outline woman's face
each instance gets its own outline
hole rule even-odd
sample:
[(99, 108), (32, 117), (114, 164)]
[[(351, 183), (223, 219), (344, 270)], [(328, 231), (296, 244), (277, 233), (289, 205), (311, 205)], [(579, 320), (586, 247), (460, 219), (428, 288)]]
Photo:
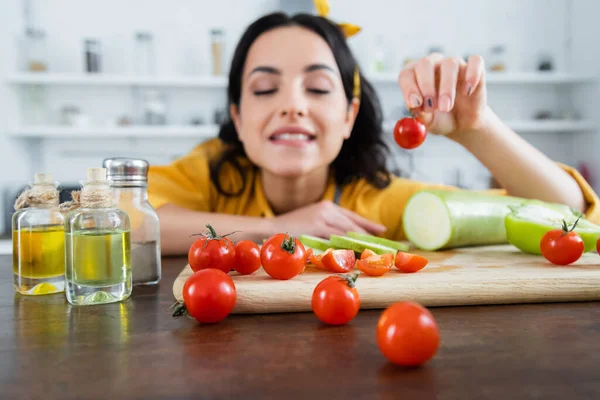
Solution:
[(309, 30), (299, 27), (286, 27), (272, 30), (259, 36), (250, 48), (242, 76), (241, 98), (239, 108), (232, 106), (231, 115), (246, 152), (252, 162), (274, 174), (283, 177), (300, 177), (318, 169), (327, 168), (339, 153), (344, 140), (349, 137), (358, 108), (356, 99), (349, 108), (340, 74), (332, 52), (328, 45), (321, 37)]

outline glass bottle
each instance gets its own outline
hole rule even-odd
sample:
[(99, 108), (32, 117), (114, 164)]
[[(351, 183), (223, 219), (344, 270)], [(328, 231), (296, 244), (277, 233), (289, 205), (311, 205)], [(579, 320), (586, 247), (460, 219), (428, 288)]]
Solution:
[(25, 295), (36, 295), (63, 292), (64, 288), (65, 258), (64, 253), (64, 220), (62, 215), (59, 211), (59, 198), (58, 183), (54, 182), (51, 174), (39, 173), (34, 176), (34, 181), (17, 199), (14, 206), (16, 210), (12, 218), (13, 270), (15, 291)]
[(72, 305), (88, 305), (118, 302), (127, 299), (132, 293), (132, 278), (130, 256), (130, 221), (126, 212), (113, 206), (112, 190), (106, 178), (106, 168), (89, 168), (87, 172), (87, 181), (82, 181), (82, 190), (74, 198), (71, 204), (63, 203), (68, 213), (65, 218), (66, 288), (66, 298)]
[(134, 66), (136, 74), (145, 75), (152, 75), (155, 73), (155, 69), (154, 46), (152, 33), (148, 32), (136, 32), (135, 37), (135, 59)]
[(131, 257), (133, 285), (148, 285), (157, 284), (161, 278), (160, 226), (158, 215), (155, 210), (148, 201), (147, 186), (147, 177), (149, 165), (146, 160), (131, 158), (108, 158), (103, 161), (103, 167), (107, 169), (107, 177), (112, 183), (114, 204), (119, 208), (128, 213), (131, 225)]
[(216, 28), (211, 30), (211, 43), (212, 65), (212, 74), (215, 76), (220, 76), (224, 74), (223, 66), (224, 48), (224, 30)]
[(48, 56), (46, 40), (46, 35), (44, 31), (30, 28), (25, 31), (25, 63), (26, 61), (25, 70), (31, 72), (46, 72), (48, 69)]

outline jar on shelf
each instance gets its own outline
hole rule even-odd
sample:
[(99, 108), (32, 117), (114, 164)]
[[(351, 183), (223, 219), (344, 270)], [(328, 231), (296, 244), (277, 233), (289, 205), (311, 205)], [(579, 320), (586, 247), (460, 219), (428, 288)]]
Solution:
[(85, 62), (86, 72), (92, 73), (96, 73), (101, 71), (101, 46), (99, 41), (95, 39), (87, 39), (84, 41), (85, 55)]
[(157, 90), (148, 90), (143, 93), (142, 106), (142, 123), (148, 125), (162, 125), (166, 124), (166, 101), (164, 93)]
[(134, 53), (135, 57), (134, 62), (134, 67), (135, 73), (142, 75), (151, 75), (156, 73), (155, 64), (154, 41), (152, 32), (136, 32), (135, 37), (135, 46)]
[(127, 213), (130, 219), (131, 235), (131, 255), (132, 277), (134, 285), (148, 285), (157, 284), (161, 278), (160, 226), (158, 214), (148, 201), (147, 186), (147, 177), (149, 165), (146, 160), (140, 159), (118, 157), (120, 158), (108, 158), (103, 161), (103, 166), (107, 171), (107, 178), (112, 182), (114, 205)]
[(223, 66), (224, 60), (224, 31), (219, 28), (215, 28), (211, 30), (211, 47), (212, 69), (212, 74), (215, 76), (220, 76), (224, 74), (224, 70)]
[(492, 71), (498, 72), (505, 71), (507, 68), (505, 47), (502, 45), (496, 45), (491, 48), (490, 52), (489, 69)]
[(48, 70), (48, 57), (46, 37), (46, 33), (42, 30), (30, 28), (25, 31), (25, 41), (24, 45), (25, 59), (25, 70), (31, 72), (44, 72)]

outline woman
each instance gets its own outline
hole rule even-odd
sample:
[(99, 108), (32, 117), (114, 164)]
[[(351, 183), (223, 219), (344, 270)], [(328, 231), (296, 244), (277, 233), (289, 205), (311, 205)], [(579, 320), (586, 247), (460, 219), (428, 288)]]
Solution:
[[(275, 233), (309, 234), (325, 237), (350, 231), (364, 232), (404, 240), (401, 221), (404, 204), (415, 191), (428, 187), (441, 187), (391, 176), (385, 168), (386, 147), (383, 140), (381, 108), (373, 88), (362, 75), (354, 75), (358, 67), (341, 29), (327, 18), (309, 15), (288, 16), (275, 12), (261, 18), (248, 27), (237, 46), (230, 69), (228, 95), (230, 120), (220, 129), (219, 138), (202, 143), (187, 155), (168, 166), (151, 167), (149, 175), (149, 196), (161, 219), (162, 250), (164, 254), (185, 254), (193, 240), (189, 234), (205, 231), (205, 224), (210, 223), (221, 234), (237, 231), (233, 238), (259, 241)], [(574, 169), (553, 162), (504, 125), (486, 103), (485, 69), (481, 57), (471, 57), (468, 61), (432, 54), (403, 69), (398, 78), (405, 102), (426, 122), (428, 132), (444, 135), (461, 144), (480, 160), (510, 195), (566, 204), (587, 214), (590, 219), (598, 219), (597, 196)]]

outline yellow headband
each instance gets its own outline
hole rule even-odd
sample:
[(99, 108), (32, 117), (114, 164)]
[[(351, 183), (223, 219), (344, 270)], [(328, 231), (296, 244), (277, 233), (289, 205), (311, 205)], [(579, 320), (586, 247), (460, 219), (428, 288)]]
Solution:
[[(328, 17), (330, 9), (329, 2), (328, 0), (314, 0), (314, 4), (317, 12), (319, 16), (326, 18)], [(337, 23), (338, 26), (342, 31), (345, 37), (348, 38), (356, 34), (361, 31), (360, 27), (356, 25), (348, 23)], [(361, 92), (360, 83), (360, 76), (358, 66), (356, 66), (354, 73), (354, 83), (353, 98), (360, 99)]]

